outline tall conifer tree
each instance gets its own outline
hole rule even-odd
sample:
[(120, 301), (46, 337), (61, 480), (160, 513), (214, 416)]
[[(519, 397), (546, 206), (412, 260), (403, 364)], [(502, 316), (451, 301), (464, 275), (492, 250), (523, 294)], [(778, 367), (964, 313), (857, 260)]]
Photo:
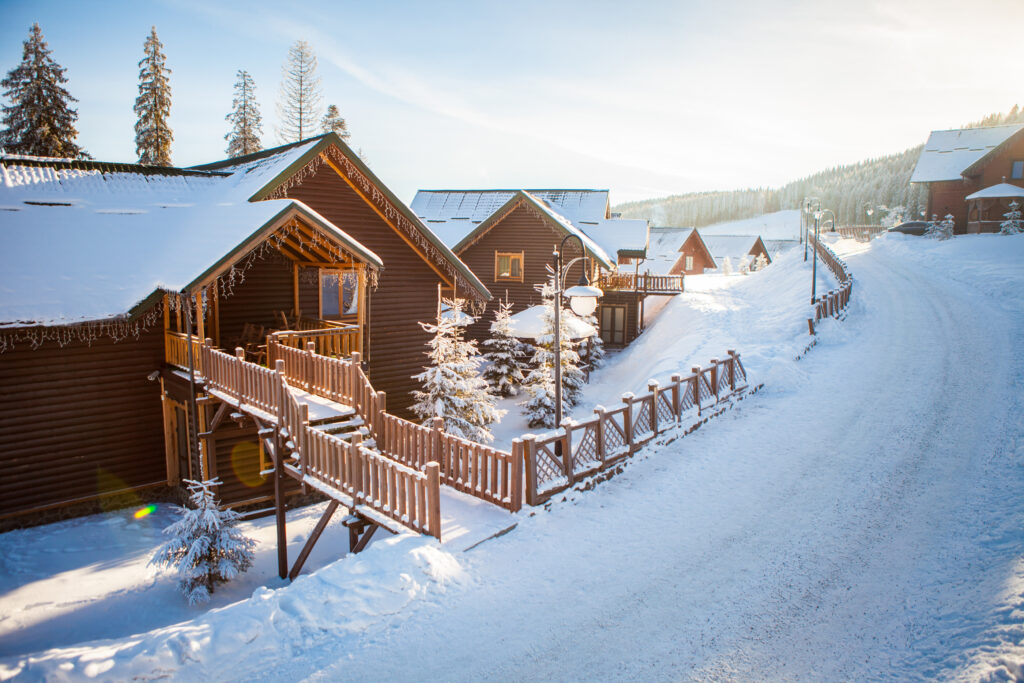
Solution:
[(262, 149), (260, 137), (262, 133), (262, 118), (255, 97), (255, 84), (250, 74), (244, 70), (239, 70), (234, 88), (234, 98), (232, 104), (232, 111), (224, 118), (232, 124), (232, 130), (224, 137), (229, 142), (226, 153), (232, 158), (257, 152)]
[(171, 166), (171, 144), (173, 140), (173, 134), (169, 126), (169, 119), (171, 103), (171, 90), (168, 78), (171, 71), (167, 66), (162, 44), (159, 40), (154, 26), (144, 45), (144, 57), (139, 63), (139, 95), (136, 100), (134, 110), (138, 118), (135, 125), (137, 154), (139, 158), (139, 163), (144, 165)]
[(321, 116), (321, 102), (320, 79), (316, 75), (317, 59), (308, 43), (300, 40), (295, 42), (289, 50), (288, 60), (282, 68), (283, 77), (278, 105), (280, 123), (278, 134), (282, 142), (295, 142), (316, 133), (316, 126)]
[(3, 107), (2, 130), (0, 134), (0, 147), (11, 153), (51, 157), (76, 158), (89, 156), (75, 142), (78, 133), (74, 125), (78, 117), (77, 111), (69, 106), (77, 101), (62, 85), (67, 82), (65, 70), (51, 58), (49, 49), (38, 24), (33, 24), (28, 39), (24, 43), (22, 61), (0, 83), (4, 89), (4, 95), (11, 104)]

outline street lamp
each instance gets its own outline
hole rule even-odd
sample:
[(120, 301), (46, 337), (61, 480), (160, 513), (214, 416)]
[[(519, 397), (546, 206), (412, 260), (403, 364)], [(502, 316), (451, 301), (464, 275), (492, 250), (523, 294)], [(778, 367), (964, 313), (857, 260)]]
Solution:
[(831, 216), (831, 223), (834, 230), (836, 223), (836, 218), (834, 212), (830, 209), (820, 209), (814, 213), (815, 225), (815, 242), (814, 257), (812, 269), (812, 291), (811, 304), (815, 304), (816, 288), (816, 274), (817, 254), (819, 235), (819, 226), (820, 220), (827, 211)]
[[(571, 233), (563, 238), (561, 244), (553, 253), (555, 259), (554, 346), (555, 419), (555, 428), (560, 427), (562, 420), (562, 400), (560, 334), (560, 324), (562, 297), (568, 297), (570, 308), (581, 317), (589, 316), (596, 310), (597, 300), (604, 293), (598, 288), (590, 285), (587, 275), (586, 247), (579, 235)], [(571, 238), (576, 238), (580, 245), (582, 256), (573, 259), (563, 266), (562, 261), (562, 254), (566, 241)], [(565, 277), (573, 264), (583, 260), (581, 275), (577, 285), (563, 290)], [(560, 456), (561, 441), (555, 447)]]
[[(803, 208), (803, 215), (808, 218), (812, 213), (820, 211), (820, 199), (816, 197), (805, 197)], [(808, 229), (805, 225), (803, 238), (804, 246), (804, 263), (807, 259), (808, 243), (807, 237)]]

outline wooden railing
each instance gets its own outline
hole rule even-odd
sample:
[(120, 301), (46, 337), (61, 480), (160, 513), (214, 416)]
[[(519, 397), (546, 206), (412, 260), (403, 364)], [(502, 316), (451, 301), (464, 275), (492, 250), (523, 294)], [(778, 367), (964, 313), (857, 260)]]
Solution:
[(868, 241), (873, 237), (886, 232), (888, 228), (878, 225), (853, 225), (851, 226), (840, 226), (836, 228), (836, 232), (845, 238), (864, 242)]
[(625, 291), (678, 292), (684, 291), (684, 275), (653, 275), (649, 273), (637, 273), (622, 272), (620, 273), (609, 273), (602, 275), (598, 282), (598, 287), (606, 291)]
[(665, 431), (682, 423), (688, 415), (700, 420), (705, 412), (747, 387), (746, 374), (738, 353), (730, 350), (725, 360), (713, 360), (707, 368), (694, 367), (690, 376), (673, 375), (668, 386), (662, 387), (656, 382), (649, 383), (647, 392), (638, 396), (630, 393), (622, 395), (622, 405), (616, 409), (596, 408), (594, 416), (579, 422), (567, 418), (559, 429), (542, 436), (528, 435), (513, 441), (513, 453), (522, 453), (525, 469), (525, 497), (528, 504), (536, 506), (584, 477), (616, 464)]
[(521, 509), (523, 466), (521, 449), (510, 453), (464, 439), (445, 432), (442, 418), (435, 418), (430, 426), (419, 425), (386, 413), (382, 413), (376, 437), (377, 447), (384, 455), (417, 470), (424, 471), (431, 461), (439, 464), (441, 482), (456, 489), (514, 512)]
[[(165, 334), (165, 360), (168, 364), (187, 369), (189, 365), (188, 358), (188, 335), (167, 330)], [(203, 340), (193, 334), (192, 343), (193, 367), (197, 373), (201, 373), (201, 348), (204, 344)]]
[(815, 334), (815, 327), (817, 322), (826, 317), (838, 317), (849, 303), (852, 291), (852, 276), (845, 262), (836, 255), (827, 245), (816, 240), (813, 235), (808, 235), (809, 242), (815, 249), (819, 257), (840, 284), (839, 288), (830, 290), (816, 298), (812, 304), (813, 312), (813, 317), (808, 319), (808, 326), (810, 334)]
[(265, 419), (274, 419), (283, 400), (281, 382), (281, 378), (275, 371), (245, 360), (243, 352), (232, 355), (213, 347), (212, 340), (208, 339), (202, 347), (201, 357), (205, 371), (204, 376), (207, 388), (214, 390), (234, 400), (241, 406), (245, 406), (260, 412)]
[(314, 342), (309, 342), (304, 350), (288, 347), (271, 338), (268, 342), (268, 363), (273, 367), (277, 360), (283, 360), (285, 377), (289, 384), (315, 395), (352, 407), (368, 426), (371, 433), (376, 437), (380, 415), (384, 413), (386, 404), (386, 392), (376, 392), (361, 367), (361, 355), (355, 351), (349, 359), (332, 358), (316, 353)]
[(269, 334), (267, 342), (269, 347), (271, 339), (284, 346), (299, 349), (306, 349), (310, 343), (314, 344), (315, 352), (324, 356), (345, 357), (361, 352), (360, 326), (338, 322), (307, 318), (299, 318), (296, 322), (294, 330), (282, 330)]

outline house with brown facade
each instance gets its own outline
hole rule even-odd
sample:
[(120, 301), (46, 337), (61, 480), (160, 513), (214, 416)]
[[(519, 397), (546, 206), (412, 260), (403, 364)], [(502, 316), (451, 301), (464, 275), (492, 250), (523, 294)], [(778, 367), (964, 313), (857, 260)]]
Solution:
[(721, 269), (724, 261), (728, 258), (733, 269), (737, 269), (740, 263), (744, 258), (752, 267), (758, 256), (764, 257), (771, 264), (771, 258), (765, 244), (759, 235), (730, 235), (708, 234), (704, 233), (701, 238), (714, 258), (716, 267)]
[[(566, 240), (562, 263), (572, 261), (586, 251), (589, 279), (604, 291), (595, 315), (603, 342), (611, 347), (626, 345), (642, 331), (643, 298), (661, 288), (677, 294), (682, 288), (681, 278), (644, 279), (637, 269), (647, 253), (648, 225), (646, 220), (622, 219), (611, 214), (608, 190), (549, 189), (543, 190), (419, 190), (411, 204), (412, 209), (476, 274), (496, 298), (511, 300), (513, 314), (542, 303), (537, 287), (549, 279), (548, 269), (554, 266), (553, 252), (569, 234), (577, 238)], [(493, 315), (489, 310), (468, 327), (468, 336), (480, 340), (488, 338)], [(575, 284), (583, 267), (582, 261), (570, 268), (566, 281)]]
[[(1012, 196), (992, 196), (999, 190), (985, 191), (1001, 184), (1024, 188), (1024, 123), (986, 127), (933, 131), (925, 144), (911, 177), (911, 183), (925, 183), (928, 189), (927, 216), (941, 219), (949, 213), (954, 217), (954, 233), (996, 232)], [(968, 195), (978, 200), (972, 204), (969, 216)]]
[(0, 227), (6, 247), (0, 254), (0, 430), (5, 446), (0, 456), (6, 475), (0, 480), (0, 528), (169, 495), (183, 478), (220, 477), (219, 498), (234, 506), (269, 500), (267, 423), (278, 423), (282, 395), (315, 431), (358, 440), (384, 408), (399, 414), (411, 403), (412, 374), (424, 365), (427, 336), (417, 323), (435, 315), (439, 290), (482, 306), (491, 295), (474, 274), (395, 197), (340, 139), (331, 134), (246, 157), (192, 169), (0, 156)]

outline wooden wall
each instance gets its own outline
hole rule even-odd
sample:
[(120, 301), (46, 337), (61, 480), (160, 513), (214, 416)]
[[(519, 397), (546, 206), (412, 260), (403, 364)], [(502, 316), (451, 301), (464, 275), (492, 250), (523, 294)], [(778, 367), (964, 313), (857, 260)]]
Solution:
[[(232, 294), (219, 300), (220, 328), (220, 346), (230, 349), (241, 334), (245, 323), (251, 323), (274, 329), (281, 327), (277, 311), (290, 312), (294, 306), (293, 270), (291, 261), (275, 251), (270, 251), (246, 273), (244, 281), (234, 286)], [(212, 337), (212, 330), (206, 330), (207, 337)]]
[(418, 321), (431, 321), (436, 316), (437, 286), (441, 280), (436, 271), (327, 164), (321, 166), (315, 175), (289, 190), (289, 196), (304, 202), (380, 257), (384, 264), (377, 289), (370, 292), (368, 353), (369, 377), (375, 389), (387, 392), (387, 410), (402, 417), (410, 417), (408, 409), (412, 402), (411, 391), (419, 387), (411, 376), (421, 371), (427, 360), (425, 354), (428, 337), (418, 325)]
[[(534, 286), (548, 279), (546, 267), (553, 264), (552, 254), (565, 234), (525, 206), (520, 205), (495, 225), (479, 239), (461, 251), (458, 255), (491, 292), (494, 298), (483, 315), (477, 317), (477, 322), (467, 328), (467, 336), (472, 339), (483, 340), (490, 337), (490, 325), (493, 321), (493, 313), (498, 299), (510, 298), (513, 303), (512, 313), (516, 313), (543, 301)], [(495, 252), (524, 252), (523, 282), (495, 279)], [(566, 244), (565, 263), (581, 254), (578, 243), (573, 239)], [(576, 285), (582, 264), (573, 267), (568, 280)]]
[[(703, 274), (705, 268), (715, 268), (716, 265), (712, 259), (708, 259), (706, 251), (701, 245), (698, 237), (696, 231), (693, 231), (680, 248), (679, 258), (668, 273), (674, 275), (683, 274), (688, 275)], [(688, 256), (694, 257), (693, 268), (689, 269), (685, 269), (685, 258)]]
[(159, 322), (138, 339), (131, 338), (115, 343), (108, 338), (94, 340), (91, 346), (77, 341), (62, 348), (50, 341), (33, 351), (26, 344), (0, 354), (0, 466), (0, 517), (48, 506), (96, 497), (117, 490), (166, 483), (160, 383), (147, 380), (147, 375), (161, 367), (163, 359), (163, 329)]
[[(625, 306), (625, 337), (624, 344), (628, 345), (640, 334), (640, 301), (644, 295), (628, 291), (611, 291), (604, 294), (599, 301), (599, 309), (595, 312), (595, 316), (600, 324), (600, 306)], [(605, 344), (611, 348), (618, 347), (617, 344)]]

